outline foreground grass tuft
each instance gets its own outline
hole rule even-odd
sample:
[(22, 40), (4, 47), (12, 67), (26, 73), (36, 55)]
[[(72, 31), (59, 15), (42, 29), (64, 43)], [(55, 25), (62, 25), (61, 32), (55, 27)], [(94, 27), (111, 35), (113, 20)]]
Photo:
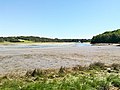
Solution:
[[(114, 88), (120, 89), (120, 77), (119, 73), (114, 72), (108, 73), (106, 69), (105, 68), (106, 66), (102, 63), (93, 63), (95, 64), (91, 64), (88, 68), (86, 66), (84, 70), (84, 68), (80, 66), (72, 67), (74, 68), (70, 69), (69, 70), (64, 67), (62, 67), (56, 72), (55, 72), (52, 70), (42, 70), (36, 69), (32, 71), (27, 72), (25, 76), (23, 77), (15, 78), (11, 77), (11, 79), (9, 76), (5, 76), (0, 78), (0, 90), (111, 90), (111, 87)], [(115, 65), (112, 66), (111, 68), (114, 68), (112, 67), (117, 65)], [(110, 69), (110, 66), (109, 67)]]

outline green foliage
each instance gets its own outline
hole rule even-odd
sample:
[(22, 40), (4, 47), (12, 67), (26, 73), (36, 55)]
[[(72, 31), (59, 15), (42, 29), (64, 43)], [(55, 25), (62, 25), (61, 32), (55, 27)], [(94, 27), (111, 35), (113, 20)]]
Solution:
[(64, 75), (64, 77), (49, 79), (48, 77), (48, 79), (44, 81), (44, 79), (39, 79), (36, 81), (27, 82), (23, 80), (19, 81), (20, 80), (6, 80), (2, 82), (2, 86), (0, 86), (0, 90), (109, 90), (110, 84), (110, 82), (115, 86), (119, 87), (120, 85), (118, 80), (113, 78), (114, 79), (112, 79), (108, 81), (108, 78), (107, 80), (105, 76), (105, 79), (101, 79), (101, 78), (94, 75), (93, 76), (89, 75), (80, 75), (82, 74), (74, 75), (70, 74), (68, 75)]
[(109, 75), (111, 76), (107, 77), (107, 81), (111, 82), (111, 84), (115, 87), (116, 87), (120, 88), (120, 76), (118, 75)]
[(120, 29), (114, 31), (104, 32), (103, 34), (99, 34), (99, 35), (93, 37), (91, 41), (91, 43), (120, 43)]
[(118, 87), (120, 88), (120, 79), (116, 78), (118, 79), (114, 79), (112, 82), (113, 86)]
[(98, 62), (94, 62), (96, 63), (90, 64), (89, 69), (91, 70), (95, 69), (96, 70), (102, 70), (100, 69), (104, 70), (105, 66), (104, 63)]
[[(36, 69), (30, 72), (27, 72), (27, 76), (18, 78), (3, 76), (5, 77), (0, 78), (0, 90), (114, 90), (109, 88), (112, 87), (110, 86), (120, 88), (120, 77), (119, 73), (106, 73), (108, 72), (104, 69), (102, 69), (106, 66), (102, 63), (98, 62), (95, 63), (90, 65), (88, 70), (84, 69), (82, 69), (83, 71), (81, 71), (80, 67), (79, 65), (77, 69), (75, 68), (70, 70), (74, 70), (71, 72), (67, 72), (66, 68), (62, 67), (59, 69), (57, 73), (56, 72), (51, 74), (52, 73), (48, 73), (48, 71), (42, 71), (38, 69)], [(116, 66), (116, 64), (115, 64), (111, 66), (111, 68)], [(103, 70), (98, 71), (98, 68)], [(62, 74), (62, 76), (59, 75)], [(52, 69), (51, 71), (53, 72)], [(118, 64), (117, 66), (119, 66)], [(80, 72), (84, 72), (82, 73)]]
[(3, 81), (2, 86), (0, 86), (0, 90), (21, 90), (21, 86), (23, 86), (23, 82), (22, 82), (18, 80), (10, 80), (6, 79), (8, 80)]
[(2, 37), (0, 37), (0, 42), (4, 42), (4, 38)]
[(111, 66), (113, 69), (114, 70), (120, 71), (120, 64), (112, 64)]
[(23, 42), (27, 41), (38, 42), (80, 42), (78, 41), (85, 42), (90, 42), (90, 39), (62, 39), (54, 38), (56, 39), (42, 37), (28, 36), (19, 36), (15, 37), (0, 37), (0, 42)]

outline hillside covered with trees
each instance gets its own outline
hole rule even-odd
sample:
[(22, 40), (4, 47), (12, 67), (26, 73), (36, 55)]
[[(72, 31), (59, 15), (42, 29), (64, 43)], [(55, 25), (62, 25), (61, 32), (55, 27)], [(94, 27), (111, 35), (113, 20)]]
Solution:
[(54, 38), (56, 39), (48, 38), (41, 37), (29, 36), (19, 36), (15, 37), (0, 37), (0, 42), (24, 42), (28, 41), (35, 42), (90, 42), (90, 39), (62, 39)]
[(120, 29), (116, 29), (118, 30), (104, 32), (104, 33), (97, 35), (92, 38), (91, 43), (120, 43)]

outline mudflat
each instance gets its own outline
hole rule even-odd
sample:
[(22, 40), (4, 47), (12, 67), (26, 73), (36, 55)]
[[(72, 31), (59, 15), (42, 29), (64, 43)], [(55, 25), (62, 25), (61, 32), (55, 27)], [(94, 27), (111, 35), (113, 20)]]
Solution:
[(10, 73), (17, 73), (21, 74), (26, 72), (28, 70), (34, 70), (35, 68), (40, 69), (45, 69), (54, 68), (56, 69), (62, 67), (60, 66), (67, 67), (72, 67), (77, 65), (81, 65), (83, 66), (91, 64), (89, 63), (99, 62), (106, 63), (104, 64), (120, 63), (120, 47), (116, 46), (83, 46), (75, 47), (71, 46), (67, 47), (62, 46), (64, 47), (41, 48), (5, 48), (0, 49), (0, 75)]

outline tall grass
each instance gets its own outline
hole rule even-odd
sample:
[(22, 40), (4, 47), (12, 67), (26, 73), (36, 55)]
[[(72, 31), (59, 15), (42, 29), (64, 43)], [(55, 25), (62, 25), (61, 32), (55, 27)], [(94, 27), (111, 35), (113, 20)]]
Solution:
[[(103, 67), (107, 67), (101, 63), (93, 64), (91, 64), (89, 68), (83, 69), (84, 68), (82, 66), (80, 70), (80, 66), (75, 67), (71, 69), (70, 68), (71, 72), (66, 69), (67, 68), (61, 67), (59, 71), (57, 72), (51, 73), (47, 73), (47, 71), (44, 71), (36, 69), (31, 72), (27, 72), (26, 76), (17, 78), (11, 78), (7, 76), (3, 77), (0, 78), (0, 90), (110, 90), (111, 87), (116, 87), (118, 90), (120, 87), (120, 77), (119, 73), (113, 72), (109, 73), (105, 68), (103, 70)], [(99, 71), (98, 69), (99, 67)], [(77, 68), (79, 69), (76, 69)]]

